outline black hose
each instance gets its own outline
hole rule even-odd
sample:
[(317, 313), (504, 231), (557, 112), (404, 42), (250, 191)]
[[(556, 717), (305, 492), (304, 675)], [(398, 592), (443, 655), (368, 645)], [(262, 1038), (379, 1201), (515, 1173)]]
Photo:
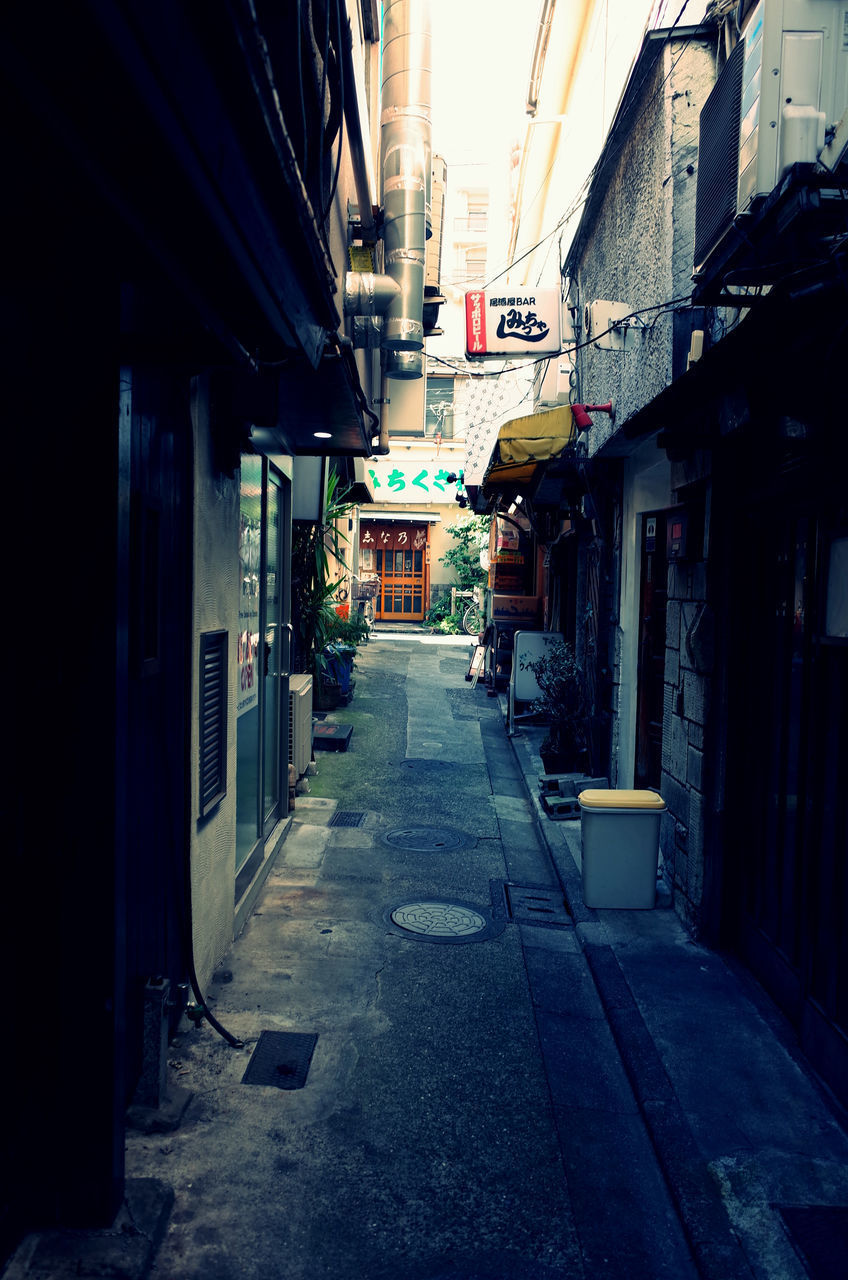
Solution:
[(189, 942), (188, 953), (189, 981), (195, 997), (195, 1001), (212, 1028), (234, 1048), (244, 1048), (244, 1042), (230, 1033), (221, 1025), (210, 1011), (200, 990), (194, 964), (191, 946)]

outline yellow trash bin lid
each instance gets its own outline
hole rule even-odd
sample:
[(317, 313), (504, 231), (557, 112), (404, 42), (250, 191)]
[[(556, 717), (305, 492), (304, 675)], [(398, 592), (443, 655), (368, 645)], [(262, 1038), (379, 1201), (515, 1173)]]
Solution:
[(586, 789), (579, 793), (578, 800), (581, 807), (592, 810), (637, 810), (658, 812), (666, 809), (665, 802), (659, 794), (653, 791), (641, 789)]

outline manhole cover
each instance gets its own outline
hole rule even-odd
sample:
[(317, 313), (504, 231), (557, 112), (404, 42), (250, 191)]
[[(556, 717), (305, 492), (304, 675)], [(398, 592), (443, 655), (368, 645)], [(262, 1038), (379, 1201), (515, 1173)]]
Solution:
[(421, 900), (403, 904), (393, 909), (390, 914), (391, 921), (400, 928), (414, 935), (432, 940), (451, 941), (462, 941), (485, 932), (489, 926), (489, 920), (477, 910), (467, 904), (429, 900)]
[(424, 826), (409, 826), (390, 831), (382, 835), (382, 842), (391, 847), (416, 852), (437, 852), (450, 851), (466, 847), (471, 843), (471, 838), (460, 832), (444, 828)]

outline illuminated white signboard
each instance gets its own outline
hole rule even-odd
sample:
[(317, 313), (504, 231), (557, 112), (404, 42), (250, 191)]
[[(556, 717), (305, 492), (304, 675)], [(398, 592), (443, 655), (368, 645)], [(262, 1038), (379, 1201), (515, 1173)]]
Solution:
[(467, 292), (465, 296), (466, 318), (466, 350), (468, 358), (499, 357), (530, 354), (542, 355), (559, 352), (561, 347), (560, 317), (561, 303), (559, 290), (532, 289), (520, 290), (491, 288)]

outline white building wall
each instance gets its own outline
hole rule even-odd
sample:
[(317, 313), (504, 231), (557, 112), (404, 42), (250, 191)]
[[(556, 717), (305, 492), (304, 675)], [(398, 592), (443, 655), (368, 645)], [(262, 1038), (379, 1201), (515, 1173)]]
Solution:
[[(224, 476), (212, 462), (209, 426), (208, 384), (205, 379), (196, 381), (192, 409), (194, 444), (194, 478), (192, 679), (191, 704), (194, 710), (199, 706), (199, 639), (202, 632), (225, 628), (228, 633), (229, 670), (234, 671), (238, 629), (238, 590), (239, 478)], [(190, 839), (193, 942), (195, 966), (201, 990), (205, 989), (216, 965), (233, 940), (236, 827), (236, 681), (231, 681), (228, 715), (227, 763), (228, 793), (208, 817), (199, 820), (199, 718), (195, 711), (191, 718), (191, 756), (189, 772), (191, 792), (191, 835)]]

